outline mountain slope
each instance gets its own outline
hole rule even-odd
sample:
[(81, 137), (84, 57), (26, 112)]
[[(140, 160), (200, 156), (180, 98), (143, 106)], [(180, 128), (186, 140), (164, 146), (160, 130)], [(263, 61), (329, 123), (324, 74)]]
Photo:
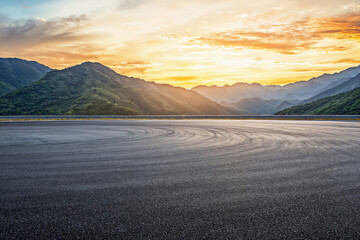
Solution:
[(280, 110), (287, 108), (294, 105), (290, 102), (283, 100), (279, 99), (275, 99), (267, 100), (257, 97), (252, 97), (254, 98), (245, 98), (235, 103), (221, 102), (220, 103), (226, 107), (229, 108), (234, 108), (240, 112), (250, 115), (270, 115), (275, 113)]
[(301, 81), (284, 85), (279, 92), (285, 92), (288, 94), (290, 94), (300, 100), (304, 100), (312, 97), (320, 93), (337, 86), (349, 80), (354, 77), (360, 73), (360, 66), (352, 67), (336, 73), (330, 74), (326, 73), (318, 77), (312, 78), (306, 81)]
[(319, 94), (304, 101), (303, 103), (307, 103), (326, 97), (335, 95), (341, 93), (353, 90), (354, 89), (360, 87), (360, 74), (359, 74), (354, 77), (341, 84), (327, 90)]
[(255, 101), (257, 97), (267, 101), (274, 100), (280, 100), (284, 101), (286, 107), (300, 103), (319, 94), (329, 91), (327, 94), (321, 95), (316, 98), (328, 96), (353, 89), (354, 88), (348, 88), (341, 86), (342, 90), (339, 89), (335, 91), (334, 90), (339, 86), (350, 80), (360, 73), (360, 66), (354, 67), (333, 74), (324, 74), (318, 77), (313, 78), (307, 81), (301, 81), (281, 86), (272, 85), (266, 86), (259, 84), (237, 83), (230, 86), (226, 85), (222, 87), (214, 86), (198, 86), (191, 89), (218, 103), (225, 102), (235, 105), (244, 99), (251, 105), (247, 106), (243, 105), (240, 110), (244, 110), (244, 108), (253, 109), (251, 112), (257, 111), (261, 114), (269, 114), (269, 107), (277, 110), (281, 110), (281, 106), (276, 106), (276, 101), (270, 106), (266, 107), (267, 103), (263, 104), (257, 109), (251, 107), (254, 106), (254, 102), (247, 100), (253, 98)]
[(248, 84), (250, 83), (242, 83), (240, 82), (230, 86), (226, 85), (222, 87), (216, 86), (206, 86), (202, 85), (192, 88), (192, 90), (197, 92), (210, 99), (219, 102), (223, 101), (230, 102), (237, 102), (245, 98), (259, 97), (263, 99), (270, 99), (276, 96), (273, 91), (272, 87), (264, 86), (260, 84), (256, 83)]
[(353, 89), (354, 90), (329, 97), (323, 98), (313, 102), (302, 105), (292, 107), (281, 111), (276, 113), (276, 115), (360, 115), (360, 88)]
[(228, 110), (222, 106), (192, 91), (181, 88), (149, 82), (140, 79), (123, 76), (100, 64), (89, 62), (62, 70), (51, 71), (42, 78), (29, 86), (0, 98), (0, 114), (5, 115), (32, 114), (95, 114), (97, 115), (118, 114), (229, 114)]
[(33, 82), (39, 79), (52, 69), (45, 66), (34, 61), (28, 61), (16, 58), (0, 58), (0, 96), (4, 95), (10, 92), (14, 91), (32, 83)]

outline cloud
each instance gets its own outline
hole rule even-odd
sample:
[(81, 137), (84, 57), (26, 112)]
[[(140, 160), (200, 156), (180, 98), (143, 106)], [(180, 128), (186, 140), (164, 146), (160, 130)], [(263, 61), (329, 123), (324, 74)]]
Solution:
[(107, 61), (103, 61), (103, 63), (110, 67), (114, 69), (118, 72), (125, 75), (130, 74), (138, 73), (143, 74), (148, 70), (151, 69), (154, 64), (148, 61), (127, 61), (119, 62)]
[(246, 28), (225, 31), (213, 33), (207, 36), (199, 37), (194, 40), (217, 46), (231, 47), (240, 49), (245, 48), (275, 51), (282, 54), (296, 54), (308, 50), (318, 49), (332, 51), (339, 51), (349, 49), (345, 46), (334, 45), (325, 47), (315, 46), (325, 39), (349, 40), (359, 42), (360, 40), (360, 15), (352, 13), (336, 17), (310, 18), (306, 18), (286, 24), (272, 24)]
[(81, 30), (88, 24), (89, 18), (85, 15), (72, 15), (67, 17), (50, 19), (49, 20), (37, 17), (23, 20), (15, 20), (9, 19), (0, 24), (0, 55), (10, 57), (18, 57), (41, 62), (53, 68), (63, 68), (86, 61), (96, 61), (101, 57), (107, 56), (102, 47), (92, 43), (93, 36), (86, 34)]
[(331, 61), (327, 61), (324, 63), (339, 64), (343, 64), (341, 63), (350, 64), (360, 64), (360, 59), (348, 58), (342, 58), (342, 59)]
[(6, 22), (10, 21), (9, 20), (9, 17), (3, 14), (0, 14), (0, 24)]
[(352, 13), (350, 14), (349, 14), (337, 17), (333, 17), (323, 18), (317, 19), (316, 28), (317, 26), (317, 31), (318, 33), (322, 33), (326, 35), (332, 35), (340, 39), (353, 39), (360, 40), (360, 13)]
[(47, 21), (47, 20), (40, 18), (30, 18), (32, 19), (13, 21), (15, 20), (9, 20), (0, 24), (0, 50), (10, 50), (14, 48), (20, 51), (26, 48), (32, 47), (33, 48), (41, 44), (45, 44), (57, 42), (69, 42), (81, 38), (77, 31), (80, 27), (88, 18), (84, 15), (72, 16), (62, 18), (58, 18)]
[(121, 0), (118, 6), (119, 6), (120, 9), (133, 9), (139, 6), (148, 0)]
[(293, 81), (298, 78), (303, 80), (314, 76), (321, 70), (349, 67), (356, 62), (356, 56), (360, 55), (359, 39), (360, 25), (359, 18), (360, 6), (351, 0), (320, 0), (296, 0), (292, 1), (280, 0), (263, 0), (260, 8), (257, 1), (237, 0), (222, 1), (214, 0), (186, 0), (180, 1), (158, 0), (58, 0), (56, 1), (31, 1), (31, 8), (23, 9), (16, 5), (11, 8), (0, 8), (0, 55), (6, 57), (18, 57), (41, 62), (54, 68), (63, 68), (86, 61), (101, 62), (122, 74), (167, 83), (184, 86), (203, 84), (233, 83), (240, 80), (252, 82)]
[(292, 33), (293, 34), (282, 34), (270, 32), (260, 32), (252, 31), (254, 32), (242, 31), (234, 31), (230, 33), (228, 32), (217, 33), (209, 37), (201, 37), (196, 39), (204, 43), (215, 45), (219, 45), (227, 47), (244, 48), (248, 48), (264, 50), (270, 50), (278, 52), (284, 54), (295, 54), (295, 50), (301, 50), (310, 48), (315, 42), (310, 34), (307, 39), (305, 36)]
[(333, 67), (312, 67), (310, 68), (298, 68), (290, 69), (290, 71), (295, 72), (319, 72), (323, 73), (325, 72), (329, 72), (333, 70)]

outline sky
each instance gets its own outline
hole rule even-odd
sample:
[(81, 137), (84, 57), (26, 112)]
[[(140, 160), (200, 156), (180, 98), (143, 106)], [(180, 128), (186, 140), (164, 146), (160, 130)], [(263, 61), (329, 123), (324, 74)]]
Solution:
[(147, 80), (189, 88), (199, 85), (229, 85), (239, 82), (270, 84), (284, 84), (307, 79), (326, 73), (333, 73), (360, 64), (360, 0), (260, 0), (254, 1), (238, 0), (85, 0), (0, 0), (0, 57), (16, 57), (36, 61), (56, 69), (63, 69), (86, 61), (99, 62), (122, 74)]

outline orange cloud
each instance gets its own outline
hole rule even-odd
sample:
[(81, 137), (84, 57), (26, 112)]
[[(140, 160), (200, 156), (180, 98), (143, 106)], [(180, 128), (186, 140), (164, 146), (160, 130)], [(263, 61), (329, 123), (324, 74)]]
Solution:
[(14, 49), (18, 51), (27, 48), (33, 48), (39, 45), (44, 44), (67, 42), (71, 42), (86, 38), (87, 36), (76, 34), (82, 23), (88, 19), (84, 14), (79, 16), (73, 16), (62, 18), (58, 18), (48, 21), (38, 18), (34, 18), (23, 21), (8, 22), (0, 24), (0, 50), (5, 50)]
[(343, 39), (355, 41), (360, 41), (360, 15), (351, 14), (336, 17), (318, 18), (307, 18), (287, 24), (272, 24), (249, 28), (219, 32), (203, 37), (196, 38), (195, 41), (200, 41), (212, 45), (219, 45), (227, 47), (232, 47), (241, 49), (246, 48), (274, 51), (283, 54), (296, 54), (311, 49), (319, 49), (331, 51), (339, 51), (349, 49), (345, 46), (330, 46), (326, 48), (314, 46), (319, 42), (327, 38), (336, 39)]
[(103, 61), (103, 63), (109, 66), (118, 72), (125, 75), (130, 74), (138, 73), (143, 74), (149, 69), (153, 66), (152, 65), (151, 62), (147, 61), (131, 61), (125, 62), (127, 61), (121, 62), (115, 62), (115, 63), (108, 60), (107, 61)]
[(317, 23), (316, 26), (318, 30), (317, 31), (318, 33), (322, 33), (327, 35), (331, 35), (341, 39), (352, 39), (359, 40), (360, 38), (360, 15), (358, 12), (357, 14), (353, 13), (351, 14), (344, 15), (342, 16), (325, 18), (317, 19)]
[(329, 72), (333, 71), (333, 67), (316, 68), (312, 67), (313, 68), (301, 68), (291, 69), (292, 72), (321, 72), (319, 73)]
[(331, 61), (327, 61), (324, 63), (331, 63), (336, 64), (340, 63), (353, 64), (360, 64), (360, 59), (348, 58), (342, 58), (342, 59)]
[[(350, 4), (353, 0), (347, 0), (339, 5), (339, 0), (323, 0), (319, 1), (305, 0), (297, 1), (275, 0), (264, 1), (259, 8), (259, 3), (240, 0), (218, 1), (214, 0), (180, 1), (154, 0), (109, 0), (105, 1), (87, 0), (42, 5), (44, 14), (35, 11), (33, 16), (41, 16), (25, 20), (23, 18), (13, 19), (11, 14), (2, 16), (0, 10), (0, 56), (5, 57), (18, 57), (38, 61), (51, 67), (60, 69), (86, 61), (94, 61), (103, 63), (121, 74), (138, 77), (163, 83), (169, 83), (179, 86), (192, 87), (199, 84), (231, 84), (239, 81), (281, 84), (308, 79), (323, 72), (334, 72), (360, 63), (356, 58), (360, 53), (359, 41), (360, 37), (360, 5)], [(48, 12), (49, 6), (56, 10)]]

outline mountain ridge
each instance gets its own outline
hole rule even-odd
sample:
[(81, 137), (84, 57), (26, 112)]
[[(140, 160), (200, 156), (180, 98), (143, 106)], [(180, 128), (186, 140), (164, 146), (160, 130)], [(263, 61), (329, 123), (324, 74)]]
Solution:
[(320, 93), (319, 94), (312, 97), (302, 102), (304, 103), (308, 103), (326, 97), (337, 95), (337, 94), (353, 90), (354, 89), (360, 87), (360, 74), (359, 74), (354, 77), (338, 85)]
[[(325, 73), (317, 77), (314, 77), (306, 81), (300, 81), (283, 85), (262, 85), (258, 83), (236, 83), (232, 85), (216, 86), (208, 86), (200, 85), (191, 89), (214, 101), (221, 103), (226, 103), (227, 108), (232, 105), (241, 111), (249, 112), (249, 114), (268, 114), (272, 112), (274, 113), (280, 110), (278, 106), (286, 106), (286, 107), (298, 105), (310, 100), (314, 97), (321, 94), (329, 96), (325, 94), (326, 90), (330, 93), (329, 89), (335, 89), (342, 85), (344, 90), (352, 90), (344, 84), (360, 73), (360, 66), (351, 67), (333, 74)], [(239, 109), (239, 102), (245, 99), (250, 103), (247, 107), (243, 105)], [(278, 100), (284, 101), (284, 104), (276, 106)], [(339, 90), (332, 93), (334, 95), (342, 91)], [(258, 108), (263, 109), (263, 111), (259, 112)], [(268, 105), (270, 101), (274, 105)], [(267, 110), (270, 108), (275, 111)], [(249, 99), (253, 99), (253, 101), (249, 101)], [(255, 98), (262, 98), (260, 100)]]
[(275, 115), (360, 115), (360, 88), (355, 88), (353, 90), (328, 97), (323, 98), (306, 104), (300, 105), (285, 109), (276, 113)]
[[(100, 63), (89, 61), (60, 70), (54, 70), (34, 61), (30, 61), (17, 58), (0, 58), (0, 94), (7, 95), (0, 98), (0, 114), (21, 114), (25, 113), (36, 114), (150, 114), (237, 114), (266, 115), (273, 114), (293, 106), (298, 106), (327, 97), (350, 91), (360, 86), (360, 66), (352, 67), (332, 74), (326, 73), (308, 80), (282, 85), (263, 85), (259, 83), (252, 83), (238, 82), (231, 85), (218, 86), (214, 85), (210, 86), (199, 85), (189, 90), (167, 84), (161, 84), (119, 74), (112, 69)], [(53, 103), (45, 107), (44, 103)], [(44, 77), (49, 85), (43, 81)], [(34, 105), (34, 101), (39, 103)], [(13, 84), (9, 87), (9, 83)]]
[(221, 115), (229, 114), (229, 111), (224, 107), (192, 91), (181, 88), (168, 85), (162, 85), (151, 82), (147, 82), (141, 79), (124, 76), (117, 73), (111, 69), (99, 63), (93, 62), (85, 62), (81, 64), (60, 70), (55, 70), (48, 73), (39, 80), (28, 86), (0, 98), (0, 114), (7, 115), (30, 114), (43, 114), (47, 115), (74, 114), (104, 115), (115, 114), (127, 115), (142, 114), (197, 114), (201, 115), (208, 114)]
[(30, 61), (22, 59), (16, 58), (0, 58), (0, 96), (6, 95), (6, 94), (19, 89), (39, 79), (52, 69), (44, 65), (34, 61)]

